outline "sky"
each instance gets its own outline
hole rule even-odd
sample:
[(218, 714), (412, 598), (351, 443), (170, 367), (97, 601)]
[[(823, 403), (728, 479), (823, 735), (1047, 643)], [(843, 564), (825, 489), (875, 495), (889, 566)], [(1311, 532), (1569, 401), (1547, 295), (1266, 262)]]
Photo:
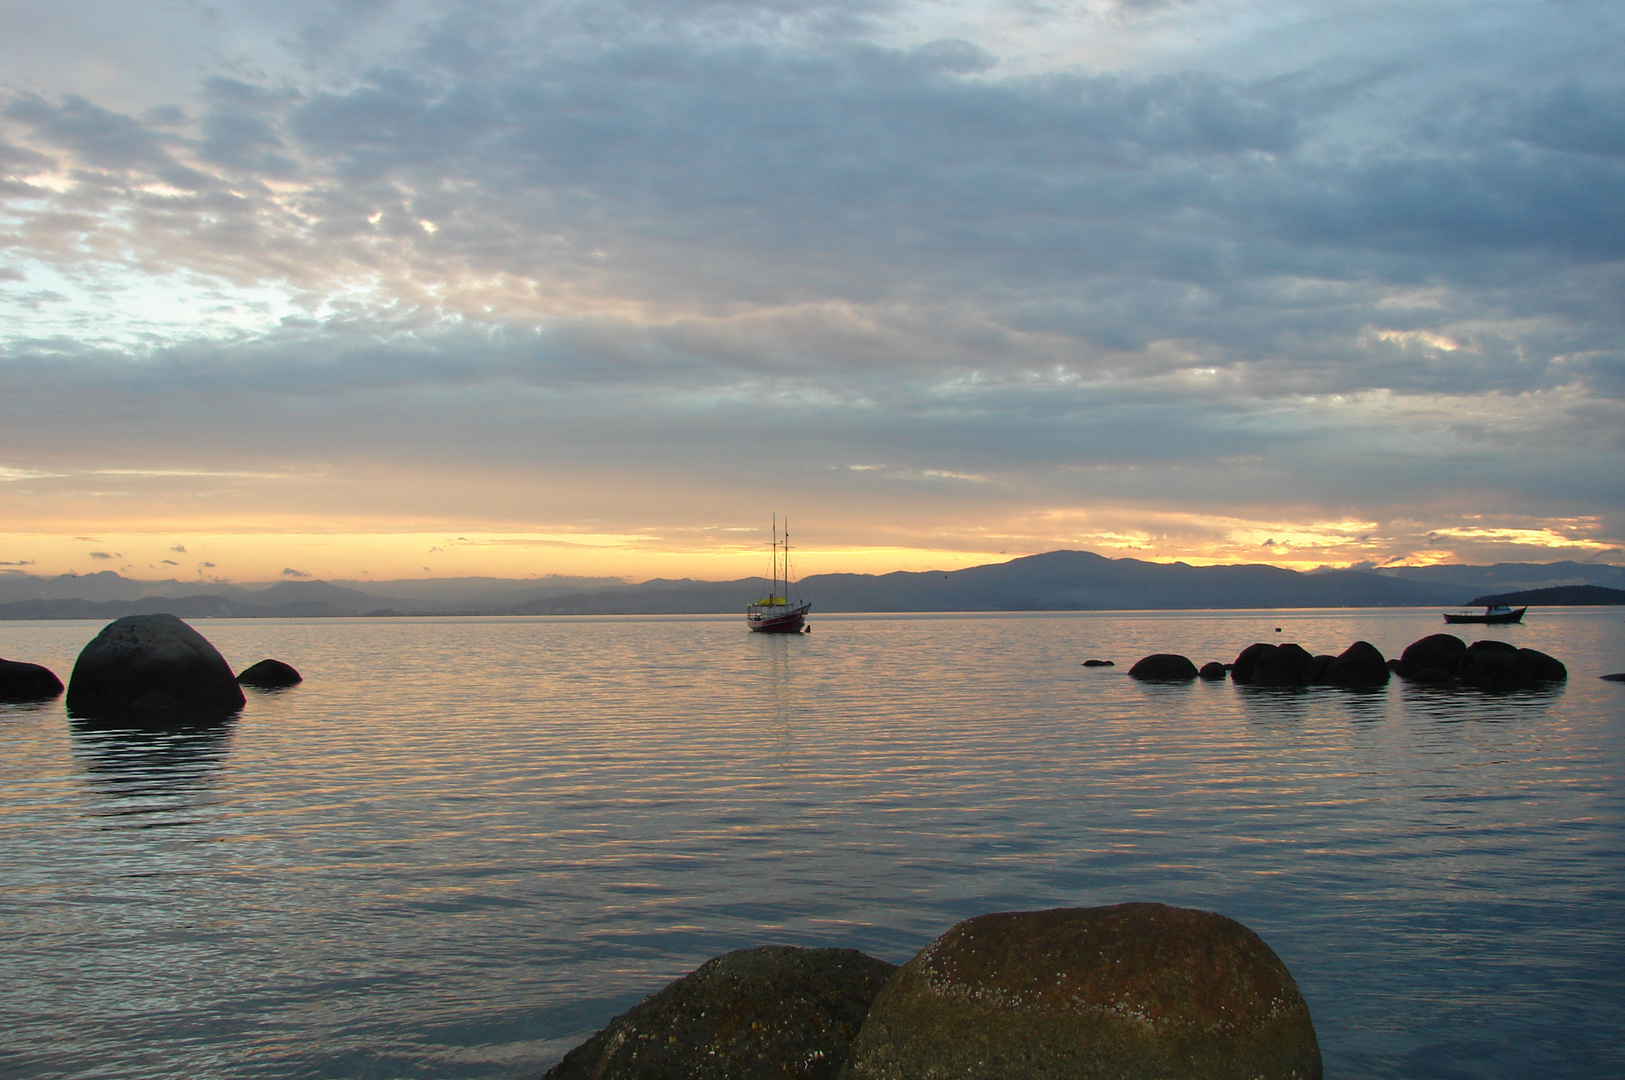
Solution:
[(1555, 560), (1625, 562), (1625, 15), (1617, 0), (1059, 0), (601, 0), (573, 2), (0, 0), (0, 572), (226, 580), (564, 574), (722, 578), (764, 572), (771, 523), (788, 519), (801, 573), (949, 569), (1066, 547), (1161, 561), (1345, 566)]

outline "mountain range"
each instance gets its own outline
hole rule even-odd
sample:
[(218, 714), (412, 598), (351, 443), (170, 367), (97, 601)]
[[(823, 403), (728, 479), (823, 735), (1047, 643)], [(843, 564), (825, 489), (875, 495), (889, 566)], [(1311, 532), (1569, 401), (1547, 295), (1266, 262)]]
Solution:
[[(1460, 565), (1299, 572), (1267, 565), (1194, 566), (1109, 558), (1083, 551), (1057, 551), (953, 571), (814, 575), (800, 581), (799, 593), (814, 604), (814, 612), (1112, 610), (1210, 608), (1461, 606), (1489, 591), (1511, 592), (1579, 586), (1625, 587), (1625, 566), (1579, 563)], [(633, 584), (612, 577), (404, 579), (389, 581), (292, 581), (239, 585), (220, 582), (141, 581), (106, 572), (48, 577), (18, 573), (0, 574), (0, 619), (114, 618), (127, 614), (167, 611), (184, 618), (466, 614), (503, 615), (693, 614), (738, 612), (769, 588), (764, 577), (719, 582), (659, 579)]]

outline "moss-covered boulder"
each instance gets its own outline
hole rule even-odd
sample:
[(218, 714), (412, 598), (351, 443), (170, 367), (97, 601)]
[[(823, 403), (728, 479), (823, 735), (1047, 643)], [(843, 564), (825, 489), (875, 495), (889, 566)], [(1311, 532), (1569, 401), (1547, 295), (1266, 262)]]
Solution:
[(835, 1080), (873, 999), (897, 967), (855, 950), (766, 946), (728, 953), (710, 961), (616, 1018), (548, 1071), (543, 1080), (769, 1080)]
[(989, 914), (958, 923), (901, 968), (874, 1002), (850, 1053), (843, 1080), (1164, 1080), (1319, 1080), (1323, 1067), (1309, 1011), (1286, 967), (1256, 934), (1224, 915), (1136, 902), (1106, 907)]

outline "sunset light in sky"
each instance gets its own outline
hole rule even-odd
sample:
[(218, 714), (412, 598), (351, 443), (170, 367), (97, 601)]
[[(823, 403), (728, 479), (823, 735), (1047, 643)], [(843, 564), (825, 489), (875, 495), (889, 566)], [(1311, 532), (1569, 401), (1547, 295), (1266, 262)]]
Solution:
[(1054, 4), (849, 0), (541, 3), (351, 0), (266, 5), (0, 2), (0, 572), (229, 580), (555, 574), (728, 578), (761, 572), (771, 515), (790, 519), (802, 573), (950, 569), (1067, 547), (1142, 559), (1313, 566), (1625, 558), (1625, 23), (1612, 3), (1095, 0)]

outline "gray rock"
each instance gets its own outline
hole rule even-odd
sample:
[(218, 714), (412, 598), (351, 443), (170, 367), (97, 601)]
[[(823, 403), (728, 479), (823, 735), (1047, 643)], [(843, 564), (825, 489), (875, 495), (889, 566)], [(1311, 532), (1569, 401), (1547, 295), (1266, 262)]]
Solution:
[(1192, 661), (1182, 655), (1174, 654), (1153, 654), (1142, 659), (1132, 666), (1128, 673), (1130, 677), (1141, 680), (1152, 681), (1187, 681), (1196, 679), (1199, 673)]
[(80, 652), (70, 679), (66, 701), (69, 712), (84, 718), (126, 718), (139, 722), (197, 722), (224, 718), (240, 709), (245, 699), (224, 658), (201, 634), (172, 614), (124, 616), (110, 624)]
[(276, 689), (291, 686), (302, 682), (302, 676), (292, 666), (278, 660), (268, 658), (249, 667), (239, 674), (236, 679), (239, 684), (259, 689)]
[(62, 693), (63, 685), (58, 677), (46, 667), (32, 663), (0, 659), (0, 702), (19, 703), (48, 700)]
[(958, 924), (903, 966), (875, 1000), (852, 1048), (843, 1080), (1169, 1080), (1318, 1080), (1322, 1075), (1321, 1058), (1309, 1011), (1287, 969), (1263, 941), (1245, 927), (1218, 914), (1155, 904), (1124, 904), (1107, 907), (983, 915)]
[(729, 953), (712, 960), (611, 1021), (609, 1025), (576, 1048), (544, 1075), (544, 1080), (772, 1080), (795, 1078), (835, 1080), (874, 997), (897, 967), (852, 949), (813, 949), (767, 946)]

